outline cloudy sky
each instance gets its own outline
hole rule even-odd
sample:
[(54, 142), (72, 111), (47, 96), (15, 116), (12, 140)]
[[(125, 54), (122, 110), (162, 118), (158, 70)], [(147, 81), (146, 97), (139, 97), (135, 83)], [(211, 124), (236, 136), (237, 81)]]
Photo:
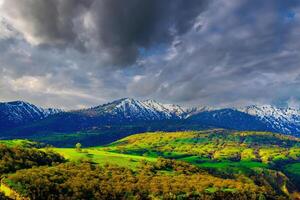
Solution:
[(111, 100), (126, 97), (141, 99), (155, 99), (159, 101), (184, 105), (239, 106), (254, 104), (268, 104), (298, 107), (300, 99), (300, 0), (174, 0), (170, 1), (152, 0), (0, 0), (0, 101), (25, 100), (45, 107), (78, 108), (101, 104)]

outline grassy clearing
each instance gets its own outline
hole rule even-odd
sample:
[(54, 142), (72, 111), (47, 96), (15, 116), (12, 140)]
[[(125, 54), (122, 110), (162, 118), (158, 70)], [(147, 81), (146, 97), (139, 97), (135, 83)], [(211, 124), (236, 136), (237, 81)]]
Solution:
[(243, 161), (235, 162), (227, 160), (223, 160), (219, 161), (207, 159), (208, 158), (203, 158), (196, 156), (192, 156), (188, 157), (182, 158), (180, 160), (190, 163), (199, 167), (203, 169), (213, 169), (222, 172), (232, 172), (241, 174), (242, 173), (247, 173), (251, 171), (251, 170), (255, 170), (259, 168), (268, 168), (268, 164), (263, 163), (259, 162), (249, 161)]
[(53, 148), (54, 151), (60, 154), (70, 161), (74, 161), (85, 160), (100, 164), (100, 165), (111, 164), (127, 167), (134, 169), (138, 166), (140, 161), (145, 160), (151, 162), (155, 162), (156, 158), (132, 155), (117, 153), (105, 151), (100, 148), (90, 148), (82, 149), (81, 152), (80, 152), (73, 148)]
[(25, 147), (31, 147), (37, 145), (37, 144), (38, 143), (27, 140), (20, 139), (16, 139), (14, 140), (0, 140), (0, 144), (2, 144), (6, 145), (10, 147), (18, 146)]

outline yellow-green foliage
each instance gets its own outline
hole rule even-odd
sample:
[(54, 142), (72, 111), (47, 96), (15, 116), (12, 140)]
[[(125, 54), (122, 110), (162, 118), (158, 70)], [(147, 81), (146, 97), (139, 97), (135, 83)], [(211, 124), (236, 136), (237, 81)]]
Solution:
[(112, 151), (123, 153), (152, 156), (167, 156), (171, 157), (183, 155), (199, 156), (203, 158), (207, 158), (217, 160), (230, 160), (237, 161), (241, 160), (250, 161), (262, 161), (266, 163), (284, 160), (299, 160), (300, 156), (300, 140), (296, 138), (267, 132), (232, 132), (221, 130), (209, 130), (207, 131), (197, 131), (175, 132), (168, 133), (162, 132), (138, 134), (127, 137), (109, 145), (106, 149)]
[(220, 150), (216, 151), (215, 152), (213, 155), (213, 159), (220, 160), (226, 159), (229, 160), (240, 160), (241, 151), (243, 151), (239, 148), (231, 147), (226, 147)]
[[(18, 191), (24, 191), (27, 197), (55, 199), (158, 199), (164, 198), (169, 199), (255, 199), (285, 199), (281, 192), (290, 193), (285, 185), (290, 185), (286, 172), (298, 176), (299, 171), (297, 171), (300, 154), (299, 139), (272, 133), (260, 132), (232, 132), (220, 130), (175, 132), (169, 133), (161, 132), (140, 134), (130, 136), (106, 146), (89, 148), (54, 148), (50, 148), (70, 161), (74, 161), (52, 167), (33, 168), (28, 170), (19, 170), (14, 174), (10, 174), (4, 179), (9, 186)], [(285, 174), (279, 173), (279, 165), (284, 163), (282, 169)], [(23, 152), (15, 148), (17, 155)], [(164, 159), (162, 157), (175, 159), (176, 160)], [(49, 151), (47, 147), (42, 153)], [(29, 151), (28, 147), (23, 153)], [(40, 150), (34, 149), (36, 151), (40, 154)], [(10, 157), (15, 154), (9, 153)], [(13, 164), (14, 159), (10, 160)]]
[(245, 148), (241, 153), (241, 160), (246, 160), (244, 161), (251, 160), (256, 160), (257, 158), (254, 152), (255, 152), (255, 150), (250, 148)]
[(23, 197), (16, 191), (2, 182), (1, 181), (0, 192), (1, 192), (6, 196), (4, 197), (8, 197), (7, 199), (23, 200), (29, 200), (29, 198)]
[(294, 147), (296, 148), (291, 148), (289, 151), (289, 157), (290, 157), (295, 160), (300, 157), (300, 148), (298, 147)]
[[(8, 180), (12, 183), (20, 183), (26, 192), (25, 195), (31, 198), (42, 199), (73, 199), (209, 199), (241, 199), (258, 199), (259, 196), (276, 198), (274, 197), (278, 197), (274, 190), (266, 186), (260, 186), (241, 177), (234, 179), (216, 177), (200, 171), (196, 168), (187, 164), (174, 162), (169, 160), (160, 160), (155, 164), (145, 163), (137, 172), (124, 168), (113, 166), (106, 166), (102, 167), (91, 165), (86, 163), (78, 165), (68, 163), (53, 167), (43, 167), (20, 171), (15, 174), (8, 176)], [(173, 170), (176, 172), (172, 176), (160, 173), (158, 170)]]
[(53, 163), (60, 162), (64, 162), (64, 158), (57, 154), (51, 151), (42, 151), (38, 149), (34, 148), (26, 148), (18, 146), (12, 147), (7, 146), (2, 144), (0, 144), (0, 175), (7, 173), (15, 172), (15, 171), (26, 168), (30, 168), (34, 166), (48, 165), (52, 165)]
[(17, 139), (13, 140), (0, 140), (0, 144), (2, 144), (6, 145), (10, 147), (20, 146), (21, 147), (32, 147), (38, 145), (36, 144), (38, 143), (34, 142), (28, 140)]
[(5, 185), (1, 183), (0, 189), (0, 193), (1, 192), (5, 194), (5, 196), (10, 196), (10, 197), (14, 196), (14, 191), (12, 189)]
[[(267, 163), (272, 161), (283, 160), (288, 160), (289, 149), (287, 149), (278, 147), (276, 148), (262, 148), (259, 150), (259, 154), (261, 161)], [(297, 159), (300, 157), (294, 157)]]

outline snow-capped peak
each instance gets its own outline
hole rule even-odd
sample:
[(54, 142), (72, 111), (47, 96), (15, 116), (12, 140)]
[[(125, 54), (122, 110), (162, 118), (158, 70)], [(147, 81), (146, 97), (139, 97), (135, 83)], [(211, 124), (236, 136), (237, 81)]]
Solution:
[[(251, 120), (259, 121), (267, 127), (267, 130), (289, 134), (300, 133), (300, 110), (291, 108), (280, 108), (269, 105), (253, 105), (240, 108), (217, 108), (205, 106), (201, 106), (188, 109), (172, 104), (164, 104), (150, 99), (142, 101), (130, 98), (123, 98), (112, 102), (88, 109), (78, 110), (73, 112), (81, 113), (85, 116), (96, 117), (100, 117), (99, 122), (105, 121), (110, 122), (129, 122), (153, 120), (157, 121), (162, 120), (169, 120), (190, 119), (194, 116), (198, 117), (202, 115), (207, 117), (210, 113), (214, 119), (219, 116), (221, 121), (226, 121), (226, 116), (238, 116), (236, 120), (243, 121), (243, 117), (248, 117), (240, 114), (243, 113), (251, 116)], [(0, 124), (4, 124), (7, 129), (18, 125), (46, 118), (50, 115), (62, 112), (61, 110), (53, 109), (44, 109), (26, 102), (20, 101), (13, 101), (15, 102), (0, 103)], [(224, 115), (223, 112), (229, 113), (231, 115)], [(249, 119), (249, 118), (246, 119), (247, 124)], [(235, 121), (235, 119), (231, 119), (231, 121)], [(256, 127), (251, 127), (256, 130)]]
[(295, 116), (299, 115), (300, 114), (300, 110), (292, 108), (280, 108), (270, 105), (253, 105), (238, 109), (251, 115), (259, 116), (260, 117), (269, 117), (271, 116), (277, 119), (282, 118), (291, 119)]
[(34, 105), (27, 102), (21, 101), (14, 101), (12, 102), (0, 103), (0, 111), (1, 115), (7, 116), (9, 120), (14, 121), (20, 121), (18, 122), (26, 121), (42, 119), (50, 115), (55, 114), (61, 112), (61, 110), (57, 109), (50, 108), (48, 109), (44, 109), (40, 107)]
[(196, 106), (198, 107), (194, 107), (186, 109), (185, 118), (187, 118), (194, 115), (198, 114), (202, 112), (207, 112), (217, 110), (221, 109), (220, 108), (216, 108), (208, 106)]
[(159, 103), (154, 100), (147, 100), (143, 101), (137, 100), (130, 98), (123, 98), (125, 99), (120, 99), (107, 104), (106, 104), (89, 109), (89, 113), (93, 113), (95, 115), (104, 114), (102, 113), (107, 113), (111, 114), (115, 116), (121, 116), (127, 119), (150, 120), (163, 120), (167, 119), (180, 118), (185, 113), (184, 109), (177, 105), (169, 104), (165, 104)]
[(280, 132), (292, 133), (293, 132), (299, 132), (300, 130), (300, 110), (292, 108), (280, 108), (270, 105), (252, 105), (243, 108), (239, 108), (238, 110), (247, 114), (258, 117), (261, 120), (268, 124), (276, 130)]
[(180, 116), (186, 112), (183, 108), (178, 105), (172, 104), (166, 104), (158, 103), (157, 101), (149, 99), (141, 102), (149, 107), (154, 109), (158, 111), (164, 112), (175, 115)]

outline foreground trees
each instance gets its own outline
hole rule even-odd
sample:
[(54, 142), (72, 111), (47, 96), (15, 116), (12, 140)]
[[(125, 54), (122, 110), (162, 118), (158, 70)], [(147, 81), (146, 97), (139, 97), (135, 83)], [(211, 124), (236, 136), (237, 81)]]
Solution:
[(78, 164), (70, 163), (62, 164), (52, 167), (43, 167), (26, 170), (21, 170), (5, 179), (6, 184), (20, 191), (25, 196), (35, 199), (151, 199), (155, 198), (174, 199), (190, 199), (192, 198), (210, 200), (211, 199), (256, 199), (285, 199), (285, 196), (276, 194), (273, 190), (268, 187), (257, 185), (243, 177), (235, 179), (225, 179), (212, 176), (189, 164), (164, 159), (160, 159), (157, 163), (153, 164), (144, 162), (137, 172), (125, 168), (108, 165), (101, 167), (86, 163)]
[(64, 158), (62, 157), (58, 154), (51, 151), (43, 151), (33, 148), (26, 148), (15, 146), (17, 147), (9, 147), (5, 145), (1, 144), (0, 145), (0, 175), (5, 173), (9, 173), (14, 172), (21, 169), (30, 168), (34, 166), (51, 165), (54, 163), (60, 163), (64, 161)]

